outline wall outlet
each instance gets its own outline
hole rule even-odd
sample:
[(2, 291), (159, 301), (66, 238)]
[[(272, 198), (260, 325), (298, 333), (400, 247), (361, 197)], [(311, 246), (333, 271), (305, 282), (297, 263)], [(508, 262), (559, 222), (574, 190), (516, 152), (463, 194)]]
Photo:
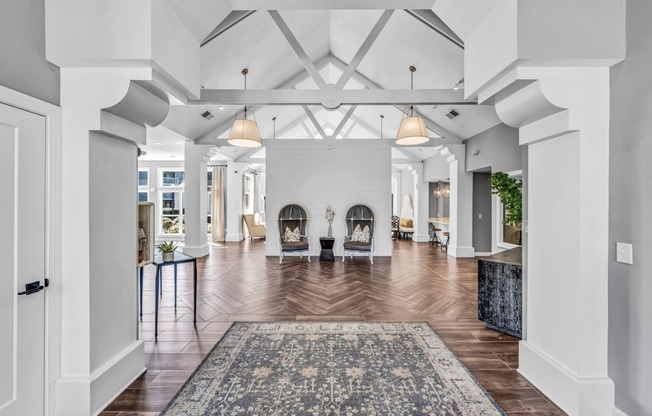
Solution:
[(483, 218), (483, 214), (481, 213), (479, 213), (478, 216), (479, 219), (482, 219)]
[(633, 245), (624, 243), (618, 243), (616, 248), (617, 252), (617, 256), (616, 261), (620, 263), (629, 264), (633, 264)]

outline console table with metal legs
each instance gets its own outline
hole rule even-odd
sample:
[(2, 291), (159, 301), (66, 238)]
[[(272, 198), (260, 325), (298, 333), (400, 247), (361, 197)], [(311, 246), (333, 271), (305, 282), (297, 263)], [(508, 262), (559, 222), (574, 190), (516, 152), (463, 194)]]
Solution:
[[(197, 271), (196, 258), (180, 252), (174, 252), (174, 260), (164, 262), (161, 255), (156, 255), (152, 264), (156, 266), (155, 283), (155, 329), (154, 334), (157, 338), (158, 332), (159, 298), (162, 293), (161, 287), (162, 283), (162, 268), (165, 266), (174, 266), (174, 304), (175, 310), (177, 305), (177, 266), (180, 264), (189, 263), (193, 263), (193, 306), (194, 318), (193, 322), (196, 323), (197, 295)], [(140, 267), (140, 317), (142, 320), (143, 306), (143, 293), (144, 267)]]

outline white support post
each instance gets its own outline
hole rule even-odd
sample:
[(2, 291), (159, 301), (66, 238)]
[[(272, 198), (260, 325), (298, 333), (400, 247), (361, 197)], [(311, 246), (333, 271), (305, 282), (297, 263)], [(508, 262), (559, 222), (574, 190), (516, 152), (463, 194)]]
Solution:
[(207, 186), (207, 163), (209, 158), (207, 154), (213, 147), (205, 145), (196, 145), (191, 141), (185, 142), (185, 159), (184, 163), (185, 179), (184, 195), (185, 203), (185, 245), (182, 252), (195, 257), (202, 257), (208, 255), (210, 250), (207, 234), (207, 209), (208, 205)]
[(226, 242), (238, 242), (243, 240), (242, 216), (243, 208), (243, 177), (245, 164), (229, 162), (227, 166), (226, 183), (226, 201), (227, 205), (226, 212)]
[[(122, 313), (110, 317), (104, 307), (91, 301), (104, 282), (96, 280), (104, 269), (96, 270), (102, 258), (97, 255), (103, 241), (92, 238), (91, 209), (91, 155), (90, 132), (101, 130), (101, 110), (120, 102), (129, 89), (131, 80), (151, 78), (151, 70), (144, 68), (62, 68), (61, 73), (62, 144), (61, 155), (61, 240), (60, 244), (61, 260), (60, 302), (61, 307), (59, 312), (60, 332), (53, 336), (59, 359), (54, 391), (55, 415), (77, 416), (95, 414), (115, 393), (125, 387), (144, 370), (144, 349), (142, 341), (136, 341), (135, 313), (132, 319), (121, 321)], [(114, 283), (121, 294), (121, 302), (133, 301), (125, 311), (131, 308), (136, 311), (136, 281), (127, 287), (134, 289), (132, 294), (124, 292), (120, 275)], [(131, 333), (133, 337), (116, 336), (108, 343), (102, 331), (96, 332), (92, 328), (98, 324), (104, 327), (108, 325), (122, 334)], [(117, 226), (116, 234), (120, 239), (131, 226), (135, 233), (136, 217), (131, 225), (127, 220)], [(132, 262), (134, 280), (136, 271), (135, 252), (133, 258), (115, 258), (121, 270)], [(95, 183), (104, 176), (109, 180), (111, 172), (107, 171), (105, 176), (103, 172), (96, 172)], [(116, 210), (136, 209), (120, 205)], [(94, 188), (96, 197), (102, 193)], [(136, 200), (134, 184), (134, 205)], [(132, 177), (136, 181), (136, 171)]]
[(429, 234), (429, 224), (427, 220), (428, 216), (429, 190), (429, 183), (424, 182), (423, 167), (423, 163), (413, 163), (412, 166), (414, 174), (414, 190), (413, 192), (414, 198), (413, 202), (414, 206), (414, 222), (413, 226), (415, 230), (413, 237), (413, 241), (418, 242), (428, 242), (430, 237)]
[(449, 228), (450, 236), (450, 240), (448, 248), (448, 254), (455, 257), (474, 257), (475, 253), (472, 241), (473, 205), (473, 178), (472, 173), (467, 173), (465, 166), (466, 145), (448, 145), (442, 149), (442, 154), (446, 156), (449, 163), (450, 175), (450, 223)]

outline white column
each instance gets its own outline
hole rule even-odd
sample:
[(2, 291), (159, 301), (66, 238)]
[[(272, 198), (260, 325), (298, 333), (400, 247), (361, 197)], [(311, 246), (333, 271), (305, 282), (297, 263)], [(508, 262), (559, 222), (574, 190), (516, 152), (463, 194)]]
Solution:
[(202, 257), (208, 255), (210, 250), (207, 233), (207, 209), (208, 205), (207, 186), (207, 162), (209, 158), (207, 153), (211, 148), (210, 146), (196, 145), (191, 141), (186, 141), (185, 146), (184, 168), (185, 174), (184, 196), (185, 204), (185, 244), (182, 252), (195, 257)]
[[(93, 282), (98, 275), (91, 257), (92, 250), (97, 250), (97, 239), (91, 240), (90, 207), (90, 181), (91, 177), (89, 132), (101, 130), (101, 110), (120, 102), (127, 92), (132, 79), (149, 79), (152, 70), (115, 68), (107, 69), (61, 68), (62, 143), (61, 156), (61, 243), (59, 248), (61, 259), (61, 280), (52, 284), (58, 286), (60, 309), (53, 311), (53, 322), (57, 322), (56, 332), (52, 336), (53, 357), (57, 359), (54, 391), (55, 415), (84, 416), (94, 413), (116, 393), (144, 370), (144, 350), (142, 341), (136, 341), (135, 314), (133, 320), (115, 322), (101, 310), (94, 312), (98, 305), (91, 305), (91, 294)], [(133, 333), (133, 338), (125, 343), (117, 339), (112, 343), (121, 342), (117, 349), (101, 342), (102, 327), (93, 326), (108, 318), (113, 326), (121, 326), (125, 331)], [(115, 299), (115, 304), (122, 304), (135, 311), (136, 295), (136, 266), (134, 258), (116, 258), (117, 262), (133, 263), (133, 281), (131, 294), (120, 289), (120, 299)], [(135, 217), (132, 224), (121, 222), (118, 234), (121, 238), (124, 226), (136, 228)], [(116, 213), (135, 207), (117, 206)], [(98, 362), (98, 354), (103, 357), (112, 356)], [(108, 239), (108, 244), (121, 244)], [(136, 188), (134, 184), (134, 206)]]
[(412, 164), (414, 175), (414, 224), (415, 232), (413, 236), (413, 241), (420, 242), (428, 242), (430, 237), (429, 234), (429, 224), (427, 220), (428, 216), (429, 192), (429, 183), (424, 181), (424, 167), (423, 163), (416, 163)]
[(243, 240), (242, 220), (243, 204), (243, 175), (246, 164), (231, 162), (227, 164), (226, 183), (227, 183), (226, 190), (226, 242), (237, 242)]
[[(511, 93), (495, 104), (497, 112), (502, 119), (519, 128), (520, 144), (528, 146), (528, 172), (527, 276), (525, 297), (527, 336), (520, 344), (519, 371), (570, 415), (610, 416), (614, 401), (614, 385), (608, 374), (608, 234), (609, 176), (609, 68), (523, 68), (518, 71), (519, 77), (537, 81), (519, 89), (510, 89), (518, 80), (503, 87)], [(526, 105), (538, 101), (538, 106)]]
[(448, 254), (455, 257), (474, 257), (475, 252), (472, 242), (473, 206), (473, 177), (472, 173), (467, 173), (465, 166), (466, 145), (448, 145), (442, 149), (442, 154), (446, 156), (449, 163), (450, 175), (450, 223), (449, 228), (450, 236), (450, 240), (448, 248)]

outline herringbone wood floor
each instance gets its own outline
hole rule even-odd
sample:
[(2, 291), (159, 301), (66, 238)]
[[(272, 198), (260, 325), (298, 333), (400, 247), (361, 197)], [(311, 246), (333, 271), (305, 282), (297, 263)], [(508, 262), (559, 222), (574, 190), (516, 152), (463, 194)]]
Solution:
[(472, 373), (509, 415), (559, 416), (564, 414), (516, 371), (518, 363), (518, 339), (485, 328), (477, 318), (477, 262), (472, 259), (456, 259), (449, 257), (437, 247), (405, 241), (394, 241), (393, 259), (376, 258), (374, 266), (362, 257), (344, 263), (320, 263), (316, 257), (311, 263), (296, 257), (287, 258), (280, 266), (277, 258), (266, 258), (264, 254), (264, 239), (251, 242), (233, 243), (213, 247), (210, 256), (198, 261), (198, 321), (195, 327), (192, 321), (192, 274), (190, 266), (179, 266), (179, 302), (175, 312), (171, 269), (164, 272), (163, 295), (159, 324), (159, 339), (154, 341), (153, 326), (154, 267), (146, 269), (143, 318), (140, 328), (140, 338), (146, 341), (147, 371), (106, 408), (100, 416), (155, 416), (162, 410), (233, 321), (308, 320), (427, 321), (468, 367)]

